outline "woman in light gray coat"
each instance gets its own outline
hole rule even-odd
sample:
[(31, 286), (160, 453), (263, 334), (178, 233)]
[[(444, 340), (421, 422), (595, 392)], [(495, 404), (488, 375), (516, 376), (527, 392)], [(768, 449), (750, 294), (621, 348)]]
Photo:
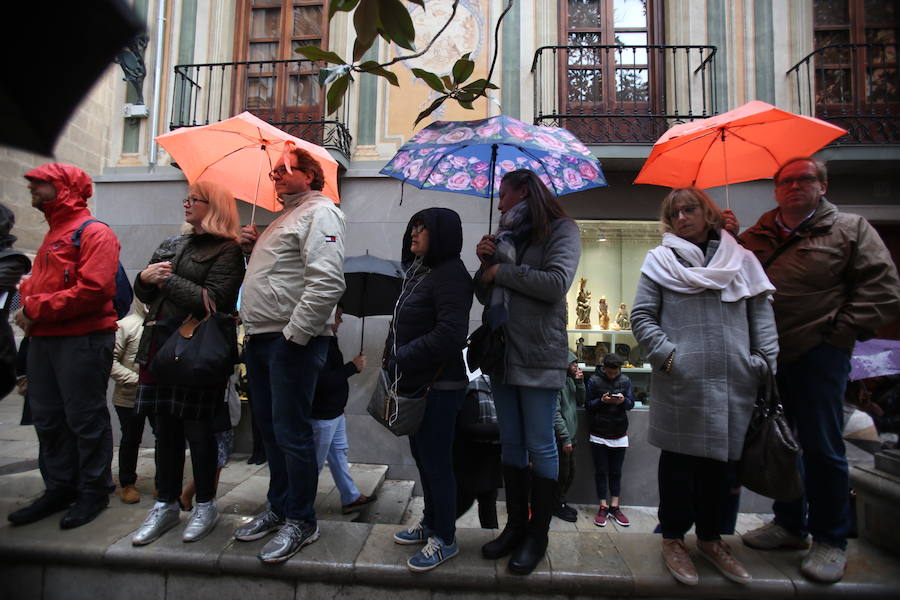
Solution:
[(727, 460), (739, 460), (759, 384), (766, 373), (766, 363), (774, 369), (778, 350), (777, 335), (770, 297), (774, 289), (757, 260), (722, 229), (723, 215), (706, 194), (696, 188), (674, 189), (662, 202), (661, 219), (665, 230), (662, 245), (649, 252), (642, 268), (631, 317), (633, 333), (648, 355), (653, 371), (651, 383), (652, 394), (648, 440), (662, 450), (658, 470), (660, 500), (659, 517), (663, 535), (662, 555), (669, 570), (678, 581), (692, 586), (698, 582), (698, 575), (684, 545), (683, 536), (695, 523), (699, 549), (728, 579), (744, 584), (752, 579), (719, 535), (720, 514), (724, 508)]
[[(545, 554), (547, 543), (547, 532), (554, 508), (558, 463), (554, 426), (556, 394), (565, 384), (568, 361), (565, 296), (573, 280), (580, 256), (580, 235), (577, 225), (567, 217), (556, 199), (536, 174), (528, 170), (517, 170), (506, 174), (501, 182), (499, 209), (502, 214), (497, 234), (484, 236), (475, 250), (482, 264), (475, 276), (476, 297), (485, 305), (484, 320), (493, 329), (502, 328), (505, 339), (505, 353), (500, 365), (489, 371), (499, 425), (508, 517), (507, 525), (499, 537), (482, 548), (483, 557), (493, 559), (512, 554), (508, 569), (515, 574), (529, 574)], [(527, 517), (530, 503), (533, 518)]]

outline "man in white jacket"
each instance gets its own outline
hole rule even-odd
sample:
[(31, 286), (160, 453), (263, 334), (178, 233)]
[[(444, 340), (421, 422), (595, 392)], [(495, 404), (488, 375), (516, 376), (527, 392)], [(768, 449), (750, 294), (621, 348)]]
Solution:
[(240, 313), (247, 334), (245, 352), (252, 409), (263, 438), (270, 472), (267, 509), (235, 531), (235, 538), (244, 541), (259, 539), (272, 532), (278, 532), (259, 552), (259, 559), (269, 564), (286, 561), (304, 546), (318, 540), (319, 533), (314, 510), (318, 474), (313, 431), (308, 421), (318, 374), (326, 358), (335, 306), (344, 292), (343, 261), (344, 217), (332, 201), (320, 193), (325, 181), (322, 168), (306, 151), (294, 148), (270, 174), (284, 210), (261, 234), (253, 224), (242, 229), (242, 246), (247, 253), (252, 250), (243, 285)]

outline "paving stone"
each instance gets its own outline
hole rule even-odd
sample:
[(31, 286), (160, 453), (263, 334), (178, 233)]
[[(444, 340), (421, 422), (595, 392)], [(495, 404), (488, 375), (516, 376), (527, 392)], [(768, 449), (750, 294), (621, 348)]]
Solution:
[(255, 515), (265, 507), (269, 483), (269, 477), (256, 474), (236, 486), (224, 495), (219, 496), (218, 501), (220, 511), (224, 514)]
[[(37, 436), (36, 431), (32, 425), (18, 425), (17, 420), (15, 424), (6, 424), (0, 425), (0, 440), (5, 441), (37, 442)], [(3, 454), (6, 454), (5, 449)]]
[[(295, 582), (280, 579), (226, 575), (207, 575), (195, 573), (178, 572), (170, 574), (167, 579), (167, 600), (179, 600), (183, 599), (198, 600), (283, 600), (295, 597)], [(329, 597), (324, 595), (317, 598)]]
[(166, 600), (166, 577), (164, 573), (122, 569), (113, 570), (80, 566), (47, 566), (45, 572), (44, 587), (45, 585), (44, 600), (96, 600), (100, 599), (147, 600)]
[(407, 522), (405, 516), (409, 506), (414, 485), (414, 481), (402, 480), (385, 480), (379, 488), (377, 500), (361, 513), (361, 520), (371, 523), (400, 524)]
[[(321, 600), (325, 598), (333, 600), (397, 600), (398, 592), (397, 588), (367, 586), (358, 584), (337, 586), (315, 583), (308, 583), (297, 581), (296, 600)], [(403, 589), (402, 595), (403, 600), (429, 600), (432, 596), (431, 591), (423, 589)]]
[(631, 594), (633, 590), (632, 574), (616, 549), (612, 535), (600, 531), (583, 533), (550, 532), (547, 556), (552, 569), (551, 575), (552, 589), (573, 594), (588, 593)]
[(0, 564), (0, 598), (15, 598), (19, 600), (41, 600), (43, 596), (43, 575), (44, 567), (40, 565), (26, 564), (3, 561)]

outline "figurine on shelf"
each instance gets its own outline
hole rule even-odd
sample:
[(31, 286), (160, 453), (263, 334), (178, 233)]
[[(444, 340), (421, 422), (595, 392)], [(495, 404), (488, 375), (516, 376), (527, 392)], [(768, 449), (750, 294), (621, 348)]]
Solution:
[(576, 329), (591, 329), (590, 312), (590, 300), (591, 292), (585, 290), (586, 278), (581, 278), (580, 283), (579, 292), (577, 297), (576, 316)]
[(615, 318), (615, 322), (612, 329), (619, 330), (630, 330), (631, 326), (629, 317), (626, 306), (624, 302), (620, 304), (619, 310)]
[(601, 296), (598, 301), (598, 316), (599, 328), (602, 330), (609, 330), (609, 320), (607, 300), (606, 300), (605, 296)]
[(579, 362), (584, 362), (584, 337), (579, 337), (576, 342), (576, 350), (575, 354)]

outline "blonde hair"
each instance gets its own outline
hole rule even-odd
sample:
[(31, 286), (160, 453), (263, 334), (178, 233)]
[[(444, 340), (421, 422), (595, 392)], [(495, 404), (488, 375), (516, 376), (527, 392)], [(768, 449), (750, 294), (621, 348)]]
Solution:
[(702, 190), (693, 187), (672, 189), (663, 200), (660, 211), (660, 219), (664, 232), (673, 232), (670, 214), (676, 201), (680, 200), (687, 201), (692, 200), (699, 204), (704, 214), (704, 219), (709, 229), (722, 230), (724, 223), (724, 218), (721, 211), (707, 194)]
[(240, 241), (240, 227), (235, 198), (230, 191), (222, 185), (207, 181), (201, 181), (190, 185), (189, 193), (194, 194), (209, 202), (209, 210), (201, 223), (202, 231), (218, 237)]

